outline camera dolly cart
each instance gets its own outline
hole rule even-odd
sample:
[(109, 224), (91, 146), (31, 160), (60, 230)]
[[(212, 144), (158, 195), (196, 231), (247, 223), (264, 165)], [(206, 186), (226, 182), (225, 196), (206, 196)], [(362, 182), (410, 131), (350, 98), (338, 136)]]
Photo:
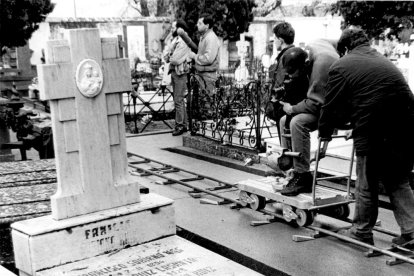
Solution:
[[(273, 202), (276, 209), (284, 215), (278, 216), (288, 222), (295, 221), (300, 226), (306, 226), (312, 224), (314, 217), (317, 213), (327, 214), (340, 219), (345, 219), (350, 215), (349, 203), (354, 202), (350, 192), (350, 186), (352, 171), (354, 160), (354, 149), (353, 147), (350, 163), (348, 175), (317, 178), (317, 174), (320, 161), (325, 155), (328, 143), (328, 141), (323, 141), (319, 137), (315, 160), (315, 169), (313, 174), (312, 193), (303, 193), (296, 196), (285, 196), (276, 191), (277, 177), (269, 177), (256, 180), (244, 180), (237, 183), (240, 200), (254, 210), (259, 210), (264, 209), (267, 203)], [(323, 180), (334, 179), (347, 178), (347, 185), (346, 192), (318, 185), (318, 181)], [(346, 135), (335, 135), (331, 138), (346, 138)]]

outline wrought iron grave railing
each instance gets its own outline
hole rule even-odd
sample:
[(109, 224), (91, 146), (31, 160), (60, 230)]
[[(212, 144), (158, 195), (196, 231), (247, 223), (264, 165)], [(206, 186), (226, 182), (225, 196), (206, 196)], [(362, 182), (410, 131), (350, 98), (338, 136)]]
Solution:
[(237, 82), (231, 77), (231, 74), (220, 74), (213, 92), (207, 91), (204, 79), (200, 75), (195, 72), (190, 72), (188, 85), (189, 95), (187, 98), (187, 107), (191, 124), (191, 133), (199, 135), (216, 140), (222, 143), (254, 149), (260, 152), (265, 151), (263, 137), (273, 137), (277, 136), (277, 132), (265, 114), (266, 106), (269, 102), (269, 98), (271, 85), (263, 70), (253, 70), (254, 79), (244, 82)]

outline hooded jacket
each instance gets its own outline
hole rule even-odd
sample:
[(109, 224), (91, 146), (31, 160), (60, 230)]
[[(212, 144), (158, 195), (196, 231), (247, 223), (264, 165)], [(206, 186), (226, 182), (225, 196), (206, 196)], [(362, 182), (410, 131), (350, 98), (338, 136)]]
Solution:
[(309, 87), (307, 93), (307, 98), (297, 104), (292, 106), (292, 114), (305, 113), (310, 113), (319, 116), (320, 109), (325, 101), (326, 85), (328, 78), (328, 74), (329, 68), (333, 63), (339, 59), (339, 55), (337, 54), (335, 42), (323, 39), (319, 39), (309, 43), (306, 48), (308, 52), (310, 73), (309, 82)]

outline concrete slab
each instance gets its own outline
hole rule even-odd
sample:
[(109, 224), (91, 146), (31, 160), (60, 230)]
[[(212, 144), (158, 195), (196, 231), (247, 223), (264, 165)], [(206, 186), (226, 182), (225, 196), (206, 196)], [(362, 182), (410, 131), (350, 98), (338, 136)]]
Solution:
[[(188, 188), (176, 184), (165, 186), (157, 185), (154, 180), (147, 184), (151, 191), (175, 199), (176, 221), (178, 228), (183, 230), (192, 241), (200, 240), (224, 254), (232, 254), (236, 252), (235, 256), (252, 261), (250, 265), (255, 266), (259, 272), (268, 275), (408, 275), (412, 274), (413, 265), (405, 264), (389, 267), (384, 262), (389, 258), (385, 256), (367, 259), (363, 255), (363, 249), (356, 246), (344, 243), (332, 237), (325, 237), (305, 242), (295, 243), (292, 239), (292, 235), (309, 235), (309, 230), (302, 228), (296, 228), (284, 222), (279, 222), (267, 224), (257, 227), (250, 226), (250, 221), (265, 220), (268, 216), (249, 209), (234, 210), (225, 205), (218, 205), (200, 204), (200, 199), (195, 199), (187, 194)], [(168, 147), (181, 146), (181, 137), (173, 137), (170, 133), (152, 136), (131, 137), (127, 139), (127, 151), (141, 155), (232, 183), (247, 179), (261, 178), (260, 176), (237, 170), (163, 150)], [(393, 231), (398, 231), (392, 212), (381, 208), (379, 217), (384, 227)], [(315, 223), (322, 223), (338, 227), (343, 227), (349, 224), (320, 215), (315, 219)], [(377, 246), (384, 247), (388, 244), (391, 237), (375, 232), (375, 241)]]
[(177, 236), (172, 236), (137, 246), (125, 249), (119, 252), (111, 253), (82, 261), (39, 272), (37, 276), (56, 276), (60, 275), (71, 276), (96, 275), (104, 275), (108, 273), (117, 273), (112, 275), (154, 275), (167, 276), (171, 275), (194, 276), (204, 275), (215, 276), (235, 275), (244, 276), (259, 276), (260, 274), (241, 265), (203, 248)]

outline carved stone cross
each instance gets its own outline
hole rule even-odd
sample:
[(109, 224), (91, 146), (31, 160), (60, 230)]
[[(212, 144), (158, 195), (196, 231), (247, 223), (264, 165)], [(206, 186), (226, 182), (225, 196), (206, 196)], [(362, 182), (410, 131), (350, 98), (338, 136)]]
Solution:
[(46, 64), (38, 66), (39, 86), (41, 100), (50, 100), (58, 183), (57, 193), (51, 197), (53, 219), (61, 219), (140, 202), (139, 184), (129, 179), (125, 136), (125, 126), (123, 114), (122, 92), (131, 90), (131, 79), (128, 59), (119, 58), (118, 38), (100, 38), (98, 29), (67, 30), (67, 40), (56, 40), (48, 41), (46, 52)]
[(246, 65), (245, 61), (248, 53), (248, 50), (249, 42), (245, 41), (245, 35), (241, 33), (240, 37), (240, 41), (236, 42), (236, 45), (238, 49), (238, 54), (240, 57), (240, 64), (238, 68), (236, 69), (235, 76), (236, 81), (241, 82), (246, 82), (248, 78), (249, 74)]

